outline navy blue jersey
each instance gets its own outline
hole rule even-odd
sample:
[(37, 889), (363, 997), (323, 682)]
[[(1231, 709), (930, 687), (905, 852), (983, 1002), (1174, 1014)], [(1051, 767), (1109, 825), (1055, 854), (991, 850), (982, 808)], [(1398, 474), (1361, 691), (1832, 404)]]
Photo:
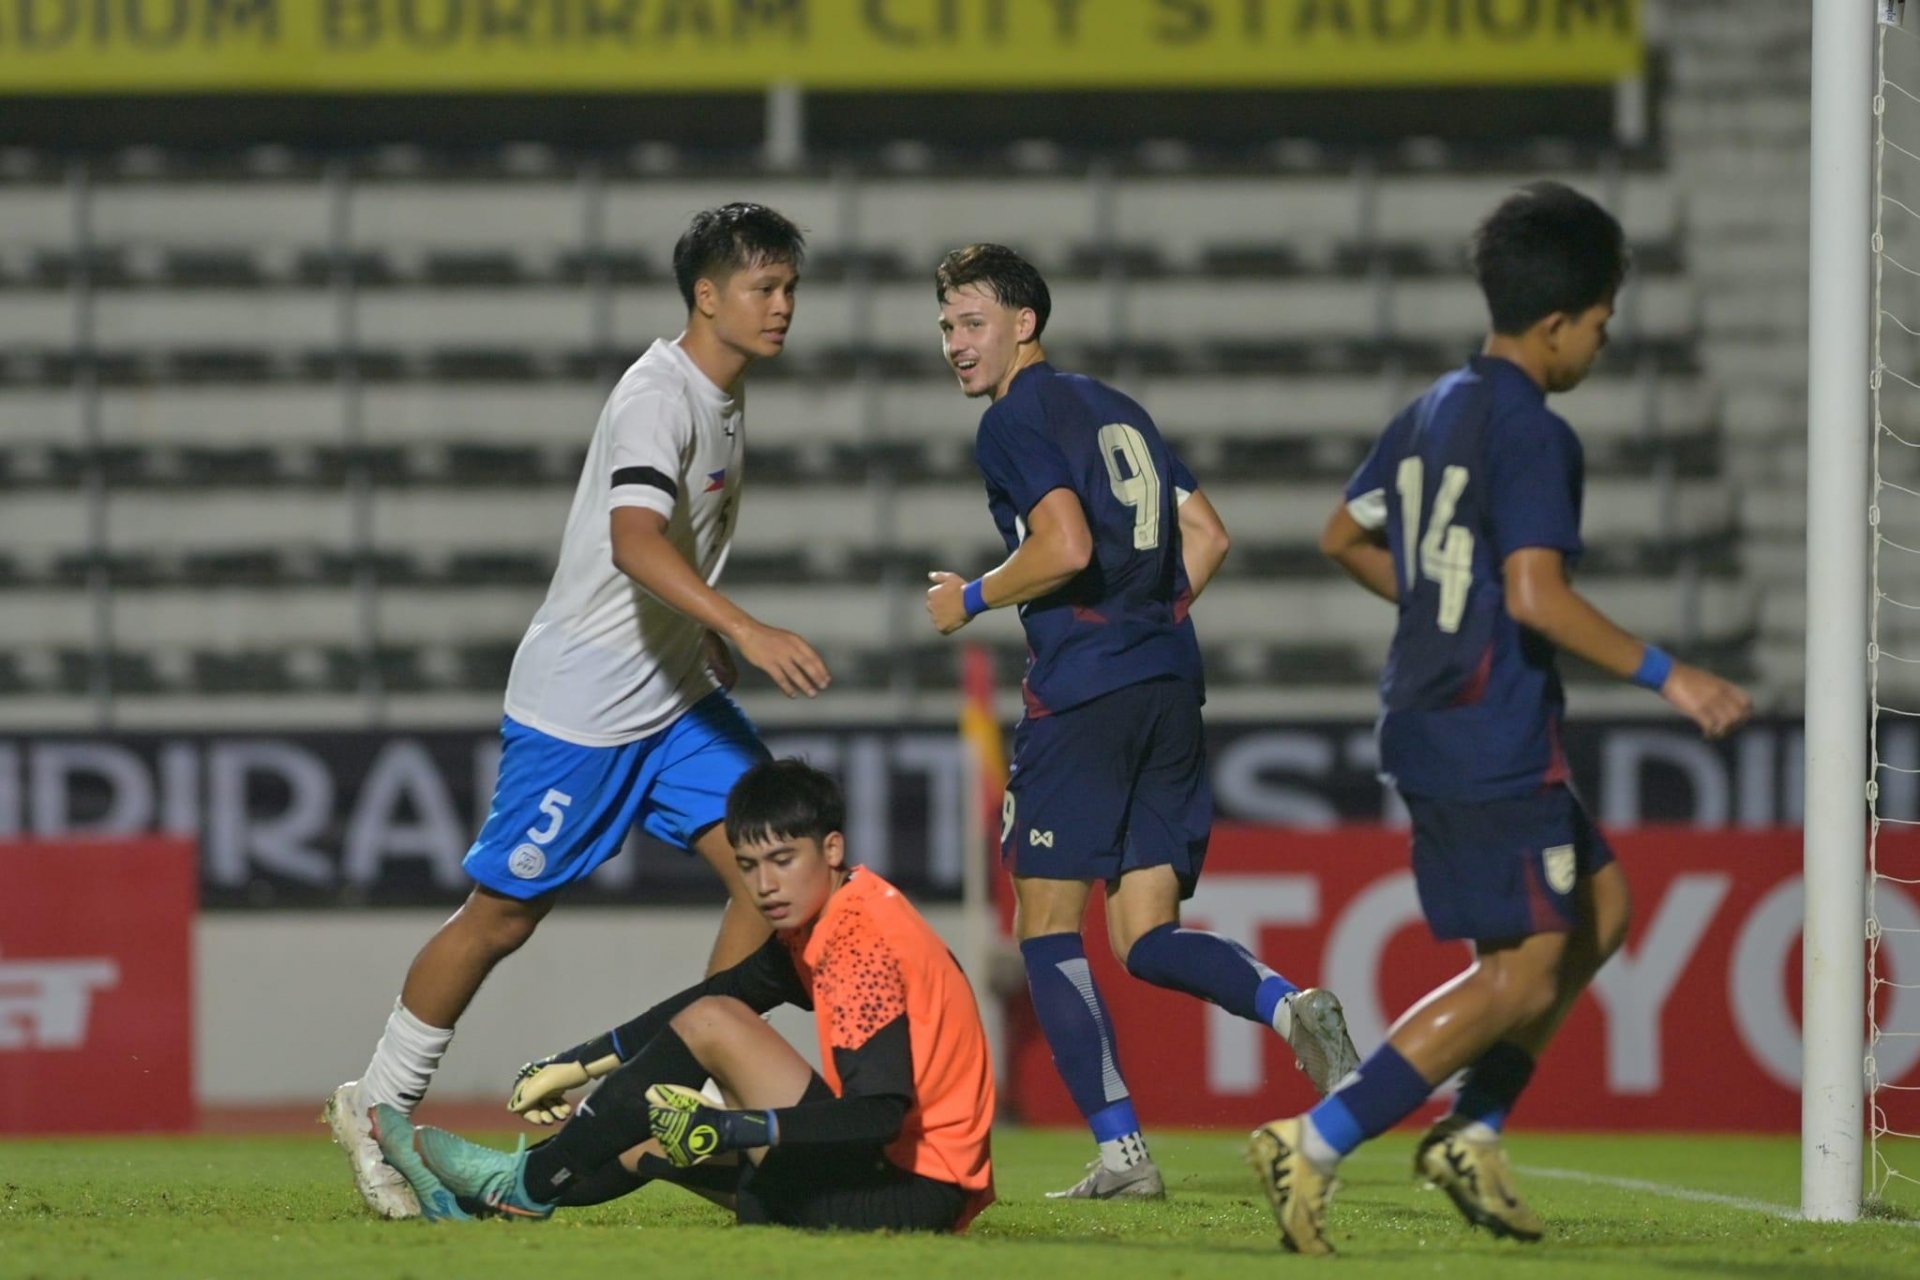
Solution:
[(1089, 377), (1063, 373), (1042, 362), (1020, 371), (1005, 394), (982, 416), (975, 451), (985, 482), (990, 510), (1010, 552), (1024, 539), (1029, 511), (1053, 489), (1066, 488), (1079, 499), (1092, 535), (1093, 555), (1087, 567), (1057, 592), (1019, 606), (1030, 652), (1025, 687), (1029, 715), (1062, 711), (1116, 689), (1152, 679), (1175, 677), (1202, 685), (1201, 660), (1187, 609), (1190, 595), (1181, 558), (1177, 511), (1180, 493), (1195, 491), (1197, 482), (1169, 449), (1147, 411), (1130, 398)]
[(1527, 794), (1567, 776), (1558, 732), (1565, 702), (1551, 642), (1515, 622), (1505, 608), (1503, 568), (1507, 556), (1522, 548), (1551, 548), (1577, 560), (1583, 477), (1582, 447), (1566, 422), (1546, 407), (1544, 392), (1515, 364), (1483, 355), (1441, 378), (1393, 420), (1347, 486), (1348, 509), (1362, 526), (1386, 532), (1398, 580), (1398, 622), (1381, 686), (1380, 754), (1382, 771), (1408, 796), (1480, 801)]

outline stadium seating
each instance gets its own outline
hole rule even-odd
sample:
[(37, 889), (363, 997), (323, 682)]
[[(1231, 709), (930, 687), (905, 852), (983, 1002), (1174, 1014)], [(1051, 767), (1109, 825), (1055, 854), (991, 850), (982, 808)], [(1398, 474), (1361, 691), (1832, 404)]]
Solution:
[[(1651, 156), (1533, 148), (1341, 152), (1295, 144), (1233, 165), (1170, 170), (1159, 153), (1074, 159), (1023, 153), (989, 176), (947, 177), (908, 147), (798, 175), (685, 165), (658, 147), (590, 161), (525, 147), (451, 157), (401, 148), (347, 159), (276, 150), (213, 157), (132, 151), (89, 166), (27, 151), (0, 154), (0, 655), (0, 698), (75, 697), (109, 687), (122, 702), (198, 695), (215, 718), (234, 696), (404, 695), (465, 706), (497, 692), (515, 641), (543, 593), (588, 434), (610, 380), (652, 337), (676, 332), (684, 312), (669, 272), (670, 242), (693, 209), (746, 196), (781, 207), (809, 230), (812, 248), (792, 350), (754, 374), (749, 495), (729, 575), (746, 607), (815, 638), (846, 685), (943, 707), (951, 693), (952, 653), (919, 616), (925, 568), (982, 569), (999, 555), (969, 454), (978, 407), (958, 397), (939, 359), (930, 273), (940, 253), (968, 239), (1003, 239), (1034, 255), (1055, 286), (1050, 345), (1059, 363), (1113, 376), (1149, 407), (1206, 484), (1236, 536), (1233, 558), (1198, 613), (1216, 690), (1299, 686), (1364, 711), (1388, 616), (1322, 564), (1312, 545), (1343, 481), (1385, 419), (1426, 381), (1473, 349), (1483, 320), (1461, 263), (1464, 229), (1504, 192), (1543, 171), (1567, 174), (1620, 210), (1637, 264), (1601, 374), (1565, 403), (1589, 450), (1588, 573), (1606, 579), (1606, 603), (1630, 627), (1715, 648), (1738, 667), (1764, 616), (1737, 553), (1746, 513), (1727, 477), (1719, 392), (1699, 360), (1701, 312), (1680, 196)], [(1010, 683), (1021, 662), (1016, 629), (980, 625)], [(361, 718), (352, 696), (334, 698), (341, 721)]]

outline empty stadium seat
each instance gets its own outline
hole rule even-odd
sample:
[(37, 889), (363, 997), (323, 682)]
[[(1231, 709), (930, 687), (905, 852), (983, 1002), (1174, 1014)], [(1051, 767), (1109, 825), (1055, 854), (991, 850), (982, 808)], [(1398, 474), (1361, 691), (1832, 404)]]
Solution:
[[(1726, 476), (1722, 399), (1696, 354), (1703, 306), (1688, 272), (1687, 211), (1658, 165), (1562, 148), (1334, 148), (1299, 143), (1216, 164), (1167, 146), (1090, 159), (1040, 144), (948, 177), (927, 149), (904, 146), (821, 173), (772, 175), (742, 163), (699, 170), (669, 147), (588, 161), (541, 147), (453, 154), (403, 147), (362, 156), (123, 153), (92, 164), (87, 237), (77, 237), (68, 160), (11, 167), (0, 196), (0, 695), (116, 693), (213, 699), (498, 693), (520, 634), (543, 596), (588, 440), (611, 384), (654, 338), (676, 334), (685, 316), (668, 255), (689, 213), (734, 198), (760, 199), (796, 218), (811, 244), (791, 351), (757, 369), (749, 394), (749, 495), (727, 575), (744, 606), (819, 643), (844, 688), (894, 692), (951, 686), (955, 650), (928, 630), (918, 602), (928, 567), (978, 572), (1003, 557), (971, 456), (982, 404), (961, 398), (941, 357), (931, 272), (941, 253), (971, 240), (1003, 240), (1032, 255), (1054, 286), (1048, 341), (1057, 363), (1113, 378), (1151, 410), (1230, 523), (1236, 550), (1196, 613), (1217, 688), (1349, 688), (1364, 707), (1392, 615), (1337, 578), (1314, 544), (1344, 480), (1382, 425), (1432, 378), (1476, 349), (1485, 316), (1461, 265), (1466, 230), (1498, 197), (1540, 172), (1562, 172), (1621, 211), (1637, 260), (1597, 376), (1556, 405), (1582, 431), (1591, 479), (1583, 573), (1623, 624), (1723, 650), (1736, 667), (1773, 614), (1742, 585), (1743, 533), (1777, 514)], [(976, 624), (1005, 682), (1017, 681), (1023, 648), (1011, 617)]]

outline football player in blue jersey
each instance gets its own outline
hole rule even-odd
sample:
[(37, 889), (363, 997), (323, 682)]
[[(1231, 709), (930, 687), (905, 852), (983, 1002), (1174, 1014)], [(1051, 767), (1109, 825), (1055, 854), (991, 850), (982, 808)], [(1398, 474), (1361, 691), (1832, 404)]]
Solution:
[(1163, 1180), (1147, 1151), (1120, 1067), (1113, 1029), (1086, 960), (1080, 929), (1092, 884), (1104, 881), (1109, 938), (1115, 955), (1138, 979), (1201, 997), (1280, 1033), (1321, 1094), (1358, 1062), (1337, 999), (1321, 989), (1300, 990), (1232, 939), (1179, 925), (1179, 910), (1201, 873), (1213, 816), (1201, 717), (1203, 666), (1188, 609), (1219, 568), (1229, 543), (1219, 516), (1139, 403), (1091, 378), (1053, 369), (1040, 342), (1051, 309), (1048, 287), (1034, 267), (1004, 245), (976, 244), (947, 255), (935, 272), (943, 350), (966, 396), (989, 399), (975, 442), (991, 514), (1010, 554), (1000, 566), (970, 583), (953, 573), (933, 572), (926, 605), (935, 627), (949, 635), (988, 608), (1018, 607), (1031, 653), (1003, 820), (1002, 855), (1014, 877), (1017, 930), (1034, 1007), (1060, 1073), (1100, 1150), (1081, 1182), (1056, 1197), (1162, 1196)]
[(1355, 1076), (1306, 1114), (1256, 1129), (1248, 1149), (1289, 1249), (1331, 1253), (1322, 1225), (1338, 1160), (1417, 1110), (1438, 1083), (1466, 1070), (1453, 1110), (1417, 1143), (1415, 1171), (1446, 1191), (1469, 1222), (1499, 1235), (1537, 1241), (1544, 1227), (1517, 1194), (1499, 1144), (1501, 1126), (1572, 1003), (1627, 935), (1628, 888), (1605, 840), (1569, 788), (1559, 732), (1565, 700), (1554, 657), (1562, 649), (1658, 693), (1714, 739), (1738, 727), (1751, 711), (1748, 696), (1728, 681), (1677, 660), (1619, 627), (1571, 587), (1568, 571), (1581, 554), (1582, 445), (1545, 399), (1581, 383), (1601, 349), (1628, 259), (1622, 227), (1604, 208), (1564, 185), (1539, 182), (1504, 200), (1476, 230), (1472, 262), (1492, 317), (1483, 353), (1441, 378), (1390, 423), (1354, 476), (1322, 535), (1322, 548), (1362, 586), (1397, 605), (1398, 620), (1381, 685), (1381, 771), (1402, 792), (1412, 819), (1412, 862), (1423, 910), (1436, 938), (1471, 941), (1476, 961), (1407, 1011)]

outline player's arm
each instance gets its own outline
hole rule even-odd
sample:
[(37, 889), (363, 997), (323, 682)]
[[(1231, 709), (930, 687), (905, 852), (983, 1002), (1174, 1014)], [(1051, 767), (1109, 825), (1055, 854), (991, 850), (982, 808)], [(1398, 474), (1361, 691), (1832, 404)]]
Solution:
[(617, 568), (671, 608), (691, 618), (734, 645), (748, 662), (767, 673), (786, 696), (815, 696), (830, 684), (829, 670), (811, 645), (798, 634), (763, 624), (737, 606), (698, 574), (666, 535), (668, 518), (650, 507), (618, 506), (611, 511), (612, 560)]
[(913, 1101), (912, 1066), (907, 1016), (904, 1011), (855, 1050), (834, 1049), (834, 1061), (843, 1083), (841, 1097), (768, 1109), (730, 1109), (712, 1106), (700, 1093), (676, 1084), (654, 1085), (647, 1094), (650, 1127), (668, 1159), (678, 1166), (692, 1165), (716, 1154), (759, 1147), (854, 1144), (880, 1146), (897, 1138)]
[(821, 988), (849, 992), (848, 1003), (825, 1006), (833, 1064), (841, 1082), (840, 1097), (765, 1110), (736, 1110), (713, 1107), (691, 1091), (674, 1085), (656, 1086), (648, 1092), (650, 1127), (670, 1160), (683, 1166), (723, 1151), (757, 1147), (832, 1144), (883, 1144), (897, 1137), (915, 1096), (906, 986), (900, 966), (879, 940), (861, 952), (831, 950), (824, 956)]
[(1567, 576), (1564, 554), (1556, 548), (1522, 547), (1507, 555), (1503, 567), (1507, 611), (1517, 622), (1543, 635), (1558, 646), (1615, 675), (1653, 689), (1700, 727), (1708, 738), (1718, 738), (1742, 724), (1751, 712), (1751, 699), (1741, 688), (1700, 668), (1676, 661), (1625, 631), (1574, 590)]
[(927, 611), (942, 634), (952, 634), (985, 609), (1017, 605), (1049, 595), (1065, 586), (1092, 561), (1093, 538), (1078, 496), (1069, 488), (1053, 488), (1027, 511), (1027, 537), (1002, 564), (971, 584), (951, 572), (930, 572)]
[(1349, 503), (1342, 503), (1332, 513), (1320, 537), (1319, 548), (1361, 586), (1390, 602), (1397, 601), (1397, 578), (1384, 527), (1369, 528), (1354, 516)]
[(1221, 566), (1230, 548), (1230, 539), (1223, 521), (1204, 493), (1194, 489), (1178, 499), (1178, 524), (1180, 533), (1182, 561), (1189, 584), (1190, 598), (1196, 600)]
[(807, 1004), (806, 994), (793, 971), (791, 960), (777, 938), (771, 938), (741, 963), (721, 971), (655, 1005), (628, 1022), (563, 1051), (519, 1068), (507, 1108), (538, 1125), (565, 1121), (573, 1109), (565, 1094), (609, 1073), (638, 1054), (680, 1011), (706, 995), (731, 996), (760, 1014), (784, 1004)]

